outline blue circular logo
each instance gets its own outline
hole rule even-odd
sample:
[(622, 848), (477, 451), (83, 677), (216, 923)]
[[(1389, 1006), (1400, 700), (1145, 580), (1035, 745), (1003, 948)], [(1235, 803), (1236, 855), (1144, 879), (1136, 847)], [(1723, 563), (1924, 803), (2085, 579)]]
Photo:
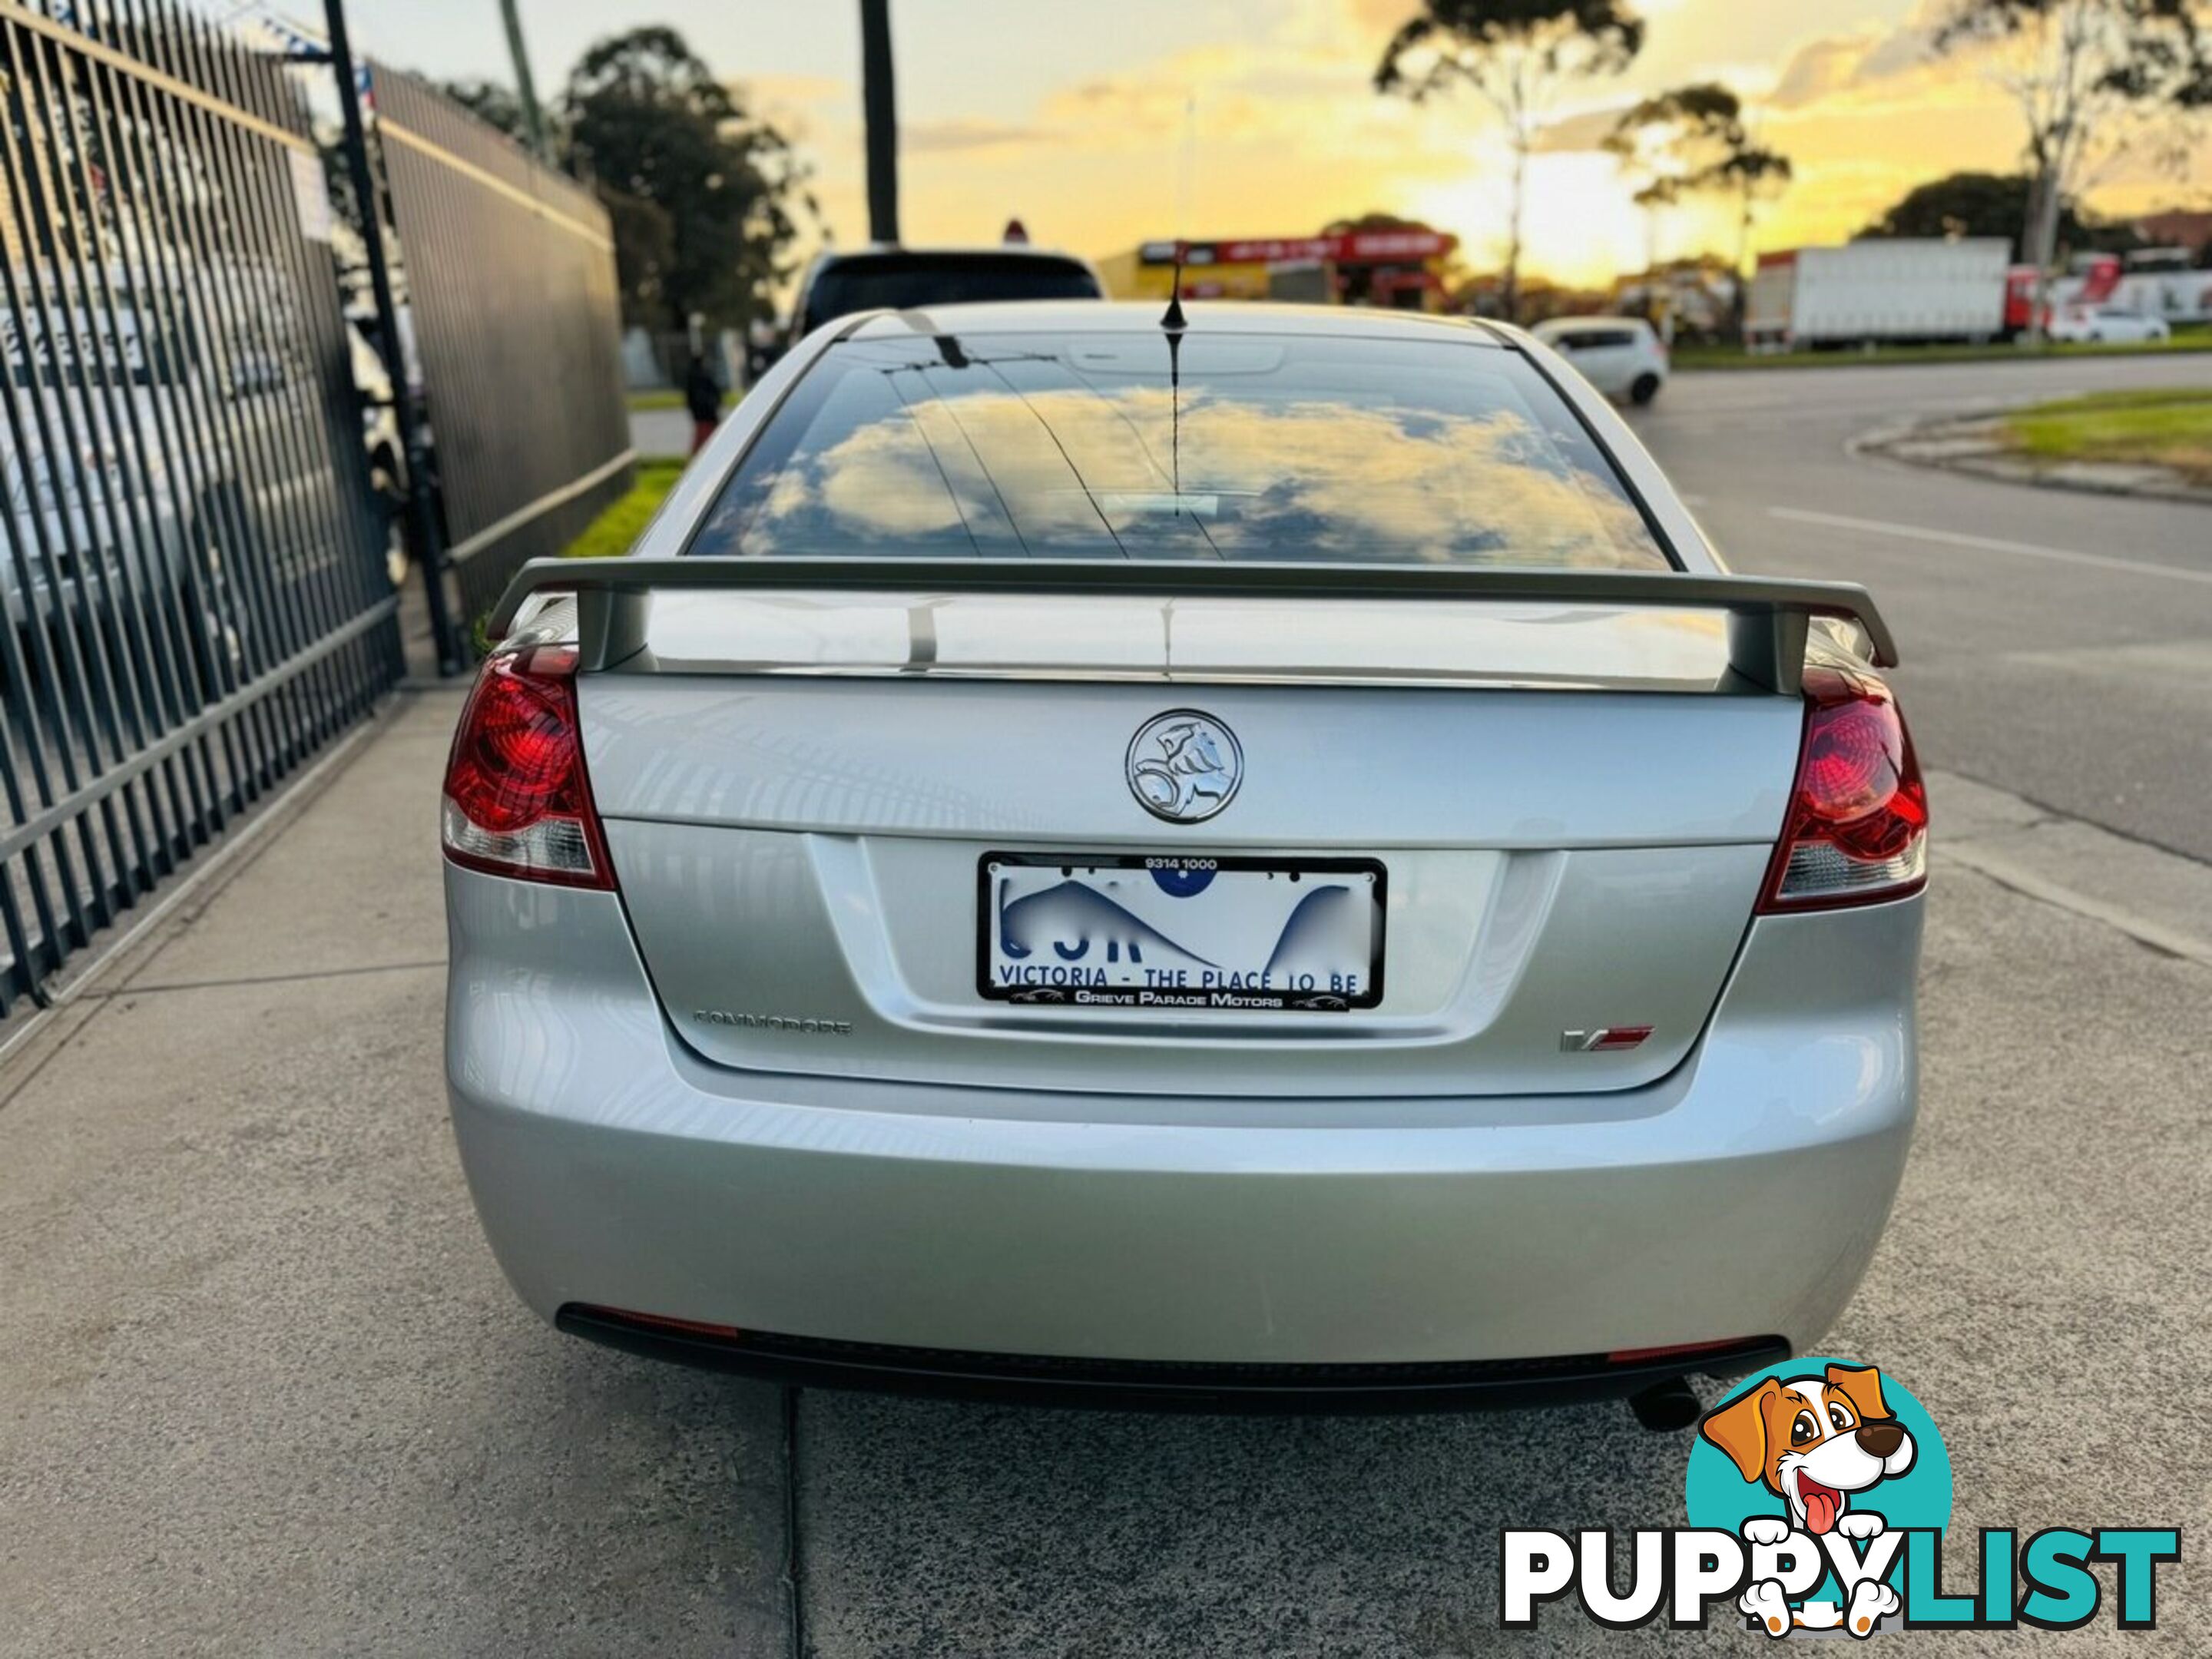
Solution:
[(1212, 883), (1217, 871), (1212, 868), (1176, 869), (1153, 867), (1151, 872), (1155, 885), (1164, 893), (1172, 897), (1183, 898), (1194, 896), (1205, 891)]

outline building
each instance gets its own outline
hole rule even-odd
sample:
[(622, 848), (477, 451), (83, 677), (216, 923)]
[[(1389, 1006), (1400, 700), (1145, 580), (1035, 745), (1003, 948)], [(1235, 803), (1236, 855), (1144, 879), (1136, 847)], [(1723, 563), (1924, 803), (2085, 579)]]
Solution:
[(2212, 245), (2212, 209), (2197, 210), (2169, 210), (2134, 220), (2130, 227), (2144, 243), (2155, 247), (2184, 247), (2200, 258)]
[[(1391, 308), (1437, 310), (1443, 304), (1443, 266), (1457, 245), (1457, 237), (1423, 227), (1351, 231), (1309, 236), (1183, 242), (1183, 295), (1190, 299), (1269, 300), (1370, 305)], [(1177, 242), (1160, 240), (1098, 262), (1109, 293), (1115, 298), (1167, 300), (1174, 288)]]

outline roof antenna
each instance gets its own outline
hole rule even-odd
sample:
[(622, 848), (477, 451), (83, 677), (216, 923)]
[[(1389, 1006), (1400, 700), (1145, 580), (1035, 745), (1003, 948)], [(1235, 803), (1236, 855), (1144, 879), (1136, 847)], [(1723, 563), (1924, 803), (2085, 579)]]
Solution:
[(1182, 498), (1180, 483), (1180, 348), (1186, 325), (1181, 312), (1179, 291), (1172, 299), (1163, 321), (1170, 357), (1171, 402), (1171, 443), (1172, 488), (1174, 494), (1176, 516), (1181, 517)]
[(1182, 292), (1186, 244), (1179, 238), (1176, 248), (1171, 297), (1160, 322), (1160, 326), (1172, 335), (1179, 335), (1188, 325), (1182, 301)]
[(1186, 96), (1183, 151), (1180, 164), (1176, 210), (1176, 224), (1171, 297), (1159, 325), (1173, 337), (1188, 326), (1182, 305), (1182, 283), (1188, 245), (1191, 186), (1194, 157), (1195, 94)]

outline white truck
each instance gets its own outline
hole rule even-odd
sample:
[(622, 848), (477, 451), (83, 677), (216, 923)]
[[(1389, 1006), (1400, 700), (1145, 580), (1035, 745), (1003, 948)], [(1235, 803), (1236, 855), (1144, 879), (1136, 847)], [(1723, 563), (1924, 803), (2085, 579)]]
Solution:
[(1889, 342), (1995, 339), (2003, 333), (2010, 248), (2002, 238), (1867, 240), (1838, 246), (1807, 248), (1762, 255), (1747, 297), (1745, 337), (1751, 346), (1783, 349)]

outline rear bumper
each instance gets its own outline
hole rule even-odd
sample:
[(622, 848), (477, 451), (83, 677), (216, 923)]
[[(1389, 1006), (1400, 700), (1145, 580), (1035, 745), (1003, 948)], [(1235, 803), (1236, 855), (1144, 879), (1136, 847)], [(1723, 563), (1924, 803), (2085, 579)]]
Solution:
[(1778, 1337), (1674, 1349), (1531, 1359), (1421, 1364), (1244, 1364), (1105, 1360), (962, 1352), (856, 1343), (698, 1327), (571, 1303), (556, 1315), (555, 1325), (567, 1333), (642, 1356), (789, 1384), (1060, 1407), (1186, 1411), (1360, 1413), (1513, 1408), (1637, 1395), (1694, 1373), (1728, 1378), (1789, 1357), (1790, 1346)]
[[(867, 1382), (822, 1343), (871, 1345), (878, 1373), (915, 1370), (882, 1347), (952, 1352), (970, 1373), (1018, 1356), (1210, 1367), (1422, 1366), (1540, 1359), (1551, 1395), (1588, 1390), (1590, 1358), (1628, 1350), (1767, 1337), (1801, 1351), (1821, 1334), (1850, 1294), (1877, 1240), (1905, 1157), (1916, 1097), (1912, 994), (1922, 902), (1757, 923), (1712, 1024), (1685, 1065), (1650, 1088), (1575, 1097), (1275, 1101), (1036, 1094), (735, 1073), (702, 1064), (669, 1034), (612, 896), (535, 887), (450, 869), (449, 1091), (459, 1151), (493, 1249), (524, 1299), (549, 1320), (580, 1304), (817, 1341), (806, 1358), (816, 1375)], [(547, 969), (546, 939), (562, 941), (559, 970)]]

